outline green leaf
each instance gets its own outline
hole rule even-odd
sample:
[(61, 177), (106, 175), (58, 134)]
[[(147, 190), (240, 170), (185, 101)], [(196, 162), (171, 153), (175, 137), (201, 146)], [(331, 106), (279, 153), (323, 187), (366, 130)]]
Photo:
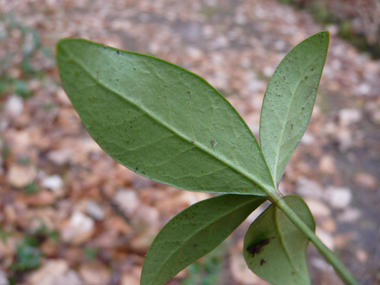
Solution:
[(170, 63), (150, 56), (119, 50), (80, 39), (66, 39), (59, 42), (57, 48), (57, 57), (61, 79), (66, 91), (89, 133), (102, 148), (118, 162), (139, 174), (156, 181), (180, 188), (194, 191), (266, 195), (265, 191), (274, 191), (273, 181), (258, 143), (245, 123), (236, 111), (224, 97), (204, 80), (196, 75)]
[[(284, 284), (301, 285), (310, 284), (310, 279), (307, 266), (306, 257), (306, 251), (309, 241), (307, 237), (291, 222), (281, 210), (272, 204), (253, 222), (247, 232), (244, 242), (244, 257), (249, 268), (260, 277), (274, 285), (286, 285)], [(290, 195), (283, 198), (290, 207), (311, 229), (315, 230), (315, 223), (312, 215), (306, 204), (300, 197), (294, 195)]]
[(182, 270), (196, 260), (210, 252), (232, 233), (247, 217), (249, 214), (265, 201), (265, 198), (251, 195), (239, 195), (227, 194), (202, 201), (191, 206), (177, 215), (166, 224), (159, 233), (153, 242), (149, 250), (144, 263), (141, 279), (141, 285), (153, 285), (164, 284)]
[(319, 83), (326, 58), (329, 41), (329, 33), (326, 31), (314, 35), (303, 41), (290, 51), (278, 66), (268, 84), (264, 97), (261, 114), (260, 127), (260, 141), (262, 150), (276, 185), (280, 182), (286, 166), (290, 158), (302, 137), (308, 124), (312, 112)]

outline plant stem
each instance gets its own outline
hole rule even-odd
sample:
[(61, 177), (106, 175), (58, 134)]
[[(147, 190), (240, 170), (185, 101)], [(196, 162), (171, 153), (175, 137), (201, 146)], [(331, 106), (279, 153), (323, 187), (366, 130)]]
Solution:
[(293, 212), (286, 202), (278, 194), (271, 192), (270, 197), (273, 201), (285, 214), (310, 240), (317, 248), (320, 252), (325, 258), (334, 268), (344, 282), (349, 285), (359, 285), (358, 281), (357, 281), (349, 271), (336, 256), (333, 252), (324, 245), (315, 234), (301, 219), (297, 214)]

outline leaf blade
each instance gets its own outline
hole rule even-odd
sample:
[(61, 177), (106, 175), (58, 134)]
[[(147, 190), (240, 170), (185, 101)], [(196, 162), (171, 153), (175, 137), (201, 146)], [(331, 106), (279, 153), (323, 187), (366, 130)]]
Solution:
[(206, 254), (211, 251), (225, 239), (246, 219), (249, 214), (265, 201), (265, 198), (251, 195), (241, 195), (227, 194), (221, 196), (215, 197), (202, 201), (191, 206), (180, 213), (167, 223), (156, 237), (151, 246), (146, 257), (142, 271), (141, 282), (142, 285), (157, 285), (164, 284), (182, 270), (195, 261)]
[[(136, 172), (153, 180), (187, 190), (209, 192), (254, 194), (263, 196), (274, 188), (265, 160), (256, 140), (242, 119), (228, 102), (217, 91), (201, 78), (179, 67), (156, 58), (130, 52), (121, 51), (83, 40), (75, 39), (68, 39), (58, 42), (57, 55), (60, 73), (64, 87), (90, 134), (104, 150), (120, 163)], [(246, 170), (256, 169), (252, 174)]]
[[(244, 247), (243, 254), (249, 268), (256, 274), (263, 279), (275, 285), (290, 284), (300, 285), (311, 284), (306, 261), (306, 250), (309, 243), (308, 239), (286, 216), (283, 212), (273, 205), (271, 205), (253, 222), (248, 230), (244, 240)], [(311, 228), (315, 231), (315, 223), (313, 217), (304, 201), (299, 197), (295, 195), (289, 195), (284, 197), (285, 200), (295, 213)]]
[(329, 32), (321, 32), (310, 37), (299, 44), (288, 53), (278, 66), (268, 84), (264, 97), (260, 123), (260, 144), (264, 155), (266, 159), (274, 181), (277, 186), (280, 182), (286, 166), (290, 158), (302, 137), (305, 131), (311, 116), (319, 83), (326, 58), (329, 41)]

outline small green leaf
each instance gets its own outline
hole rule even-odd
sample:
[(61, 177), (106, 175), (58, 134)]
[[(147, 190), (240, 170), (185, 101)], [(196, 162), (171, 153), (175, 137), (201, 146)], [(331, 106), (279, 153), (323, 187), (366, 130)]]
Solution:
[(80, 39), (66, 39), (59, 42), (57, 48), (57, 58), (60, 74), (65, 90), (90, 134), (101, 147), (117, 161), (137, 173), (153, 180), (187, 190), (208, 192), (250, 194), (265, 196), (275, 188), (268, 168), (258, 143), (245, 123), (236, 111), (224, 97), (204, 80), (196, 75), (170, 63), (150, 56), (119, 50)]
[[(289, 284), (296, 285), (301, 285), (310, 284), (310, 279), (307, 266), (306, 257), (306, 251), (309, 241), (307, 237), (291, 222), (281, 210), (273, 205), (271, 205), (252, 223), (245, 237), (243, 254), (249, 268), (260, 277), (274, 285), (285, 285)], [(311, 229), (315, 230), (315, 223), (312, 215), (306, 204), (300, 197), (294, 195), (290, 195), (283, 198), (290, 207)]]
[(277, 186), (280, 181), (286, 166), (290, 158), (302, 137), (308, 124), (312, 112), (319, 83), (326, 58), (329, 42), (329, 32), (323, 31), (310, 37), (299, 44), (288, 53), (278, 66), (269, 82), (265, 94), (261, 113), (260, 128), (260, 141), (262, 150), (271, 172), (274, 181)]
[(247, 217), (254, 210), (265, 201), (265, 198), (251, 195), (239, 195), (227, 194), (202, 201), (191, 206), (177, 215), (166, 224), (159, 233), (153, 242), (149, 250), (144, 263), (141, 279), (141, 285), (157, 285), (164, 284), (182, 270), (195, 261), (210, 252), (232, 233)]

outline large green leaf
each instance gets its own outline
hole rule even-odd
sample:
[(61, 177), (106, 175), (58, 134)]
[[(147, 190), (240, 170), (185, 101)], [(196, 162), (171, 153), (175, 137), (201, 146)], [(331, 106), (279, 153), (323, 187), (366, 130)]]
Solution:
[(57, 54), (60, 76), (66, 91), (89, 133), (102, 148), (117, 161), (132, 170), (148, 178), (180, 188), (195, 191), (265, 195), (265, 191), (273, 191), (274, 187), (268, 167), (256, 140), (249, 129), (233, 107), (216, 90), (200, 77), (177, 66), (156, 58), (131, 52), (121, 51), (95, 43), (79, 39), (65, 39), (58, 43)]
[(249, 214), (265, 201), (265, 198), (251, 195), (239, 195), (227, 194), (202, 201), (191, 206), (180, 213), (167, 223), (159, 233), (153, 242), (149, 250), (144, 263), (141, 280), (141, 285), (158, 285), (163, 284), (173, 277), (179, 272), (198, 259), (211, 251), (225, 239), (246, 219)]
[(312, 112), (319, 83), (326, 58), (329, 41), (329, 32), (321, 32), (310, 37), (299, 44), (288, 53), (278, 66), (270, 80), (265, 93), (261, 114), (260, 127), (260, 141), (261, 147), (273, 177), (275, 184), (280, 182), (286, 166), (290, 158), (302, 137), (309, 121)]
[[(274, 285), (303, 285), (310, 284), (310, 279), (307, 266), (306, 257), (306, 251), (309, 241), (307, 237), (296, 227), (280, 209), (273, 205), (271, 205), (253, 222), (247, 232), (244, 242), (244, 257), (249, 268), (260, 277)], [(293, 195), (283, 197), (290, 207), (311, 229), (315, 230), (315, 223), (313, 217), (304, 201), (300, 197)]]

